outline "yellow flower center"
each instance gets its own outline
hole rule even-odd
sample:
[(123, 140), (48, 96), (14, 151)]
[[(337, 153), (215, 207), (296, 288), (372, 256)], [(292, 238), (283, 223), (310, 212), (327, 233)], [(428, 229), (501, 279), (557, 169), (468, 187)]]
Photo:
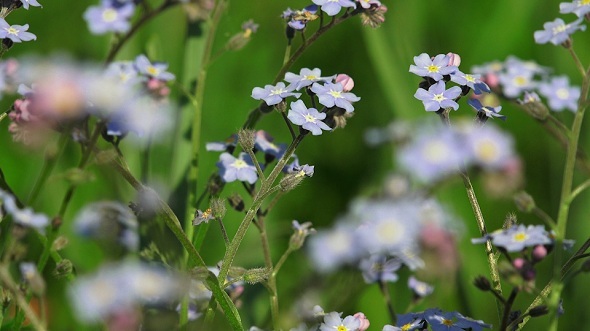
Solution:
[(513, 78), (513, 83), (518, 86), (524, 86), (529, 81), (523, 76), (517, 76)]
[(16, 29), (12, 27), (9, 28), (5, 30), (9, 33), (7, 34), (18, 35), (19, 30)]
[(330, 90), (329, 94), (333, 96), (335, 98), (342, 98), (341, 94), (342, 93), (338, 91)]
[(308, 122), (315, 123), (316, 121), (316, 117), (315, 119), (312, 115), (308, 114), (304, 116), (304, 117), (307, 123)]
[(112, 22), (116, 20), (118, 15), (117, 11), (116, 10), (111, 8), (108, 8), (103, 11), (102, 16), (103, 21), (108, 22)]
[(528, 235), (527, 234), (523, 232), (519, 232), (513, 236), (514, 241), (521, 242), (525, 241), (528, 237)]
[(385, 242), (389, 244), (394, 244), (398, 242), (402, 238), (404, 233), (403, 228), (400, 229), (396, 224), (397, 223), (395, 220), (383, 222), (377, 226), (376, 231), (378, 238), (381, 242)]
[(498, 152), (496, 144), (491, 141), (484, 141), (480, 143), (478, 151), (478, 155), (481, 160), (486, 162), (490, 162), (495, 160), (497, 158)]
[(454, 325), (454, 324), (452, 320), (444, 319), (443, 318), (442, 323), (443, 325), (450, 326)]
[(344, 325), (341, 325), (337, 327), (337, 331), (348, 331), (348, 327), (347, 329)]
[(561, 33), (565, 31), (567, 27), (566, 25), (559, 25), (557, 26), (552, 28), (552, 33), (555, 35), (559, 33)]
[(303, 80), (311, 80), (311, 81), (319, 79), (318, 78), (318, 77), (314, 75), (306, 75), (302, 77), (305, 79)]
[(433, 142), (426, 145), (422, 152), (426, 160), (432, 163), (437, 164), (441, 163), (450, 153), (448, 146), (441, 142)]
[(408, 324), (403, 325), (401, 328), (402, 331), (406, 331), (410, 330), (411, 326), (411, 323), (406, 323)]
[(433, 100), (439, 102), (441, 102), (446, 99), (443, 95), (442, 93), (440, 94), (436, 94), (433, 96)]
[(243, 33), (243, 37), (246, 38), (250, 38), (253, 32), (252, 29), (247, 28)]
[(581, 0), (579, 5), (581, 6), (590, 5), (590, 0)]
[(438, 73), (440, 68), (440, 67), (433, 64), (425, 68), (430, 72), (433, 73)]
[(145, 70), (151, 75), (154, 76), (158, 76), (158, 75), (160, 72), (156, 67), (152, 66), (147, 66), (149, 67)]
[(467, 74), (465, 75), (465, 79), (469, 82), (475, 82), (475, 78), (471, 75)]
[(238, 159), (232, 163), (232, 167), (239, 169), (247, 167), (247, 163), (245, 161)]
[(564, 100), (569, 98), (569, 91), (565, 88), (559, 88), (556, 92), (557, 97)]
[(271, 95), (279, 95), (285, 92), (286, 92), (288, 91), (281, 89), (283, 88), (277, 88), (279, 89), (271, 90), (270, 96)]

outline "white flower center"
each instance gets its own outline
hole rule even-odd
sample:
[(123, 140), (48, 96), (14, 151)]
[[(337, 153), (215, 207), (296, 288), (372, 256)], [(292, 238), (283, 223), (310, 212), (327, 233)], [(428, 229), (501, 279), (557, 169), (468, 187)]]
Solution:
[(565, 88), (559, 88), (556, 92), (556, 94), (559, 99), (566, 100), (569, 98), (569, 91)]
[(118, 12), (114, 9), (112, 8), (108, 8), (103, 11), (102, 16), (103, 21), (108, 22), (112, 22), (116, 20), (118, 16)]
[(487, 140), (479, 143), (477, 154), (479, 158), (480, 159), (485, 162), (491, 162), (497, 159), (498, 155), (498, 150), (497, 146), (493, 141)]
[(450, 153), (448, 146), (442, 142), (438, 141), (430, 143), (425, 146), (422, 151), (423, 155), (428, 162), (435, 164), (439, 164), (443, 162), (447, 157)]
[(279, 95), (288, 91), (281, 88), (276, 88), (278, 89), (271, 90), (270, 96), (274, 95)]
[(237, 169), (241, 169), (246, 167), (248, 166), (246, 162), (240, 159), (238, 159), (232, 163), (231, 166)]
[(342, 98), (341, 93), (342, 92), (332, 90), (331, 89), (328, 93), (334, 97), (335, 98)]
[(316, 122), (316, 118), (311, 115), (312, 114), (308, 114), (304, 116), (304, 117), (306, 121), (307, 122), (311, 123), (315, 123)]
[(439, 102), (439, 103), (445, 100), (446, 99), (442, 93), (440, 94), (434, 94), (432, 100)]

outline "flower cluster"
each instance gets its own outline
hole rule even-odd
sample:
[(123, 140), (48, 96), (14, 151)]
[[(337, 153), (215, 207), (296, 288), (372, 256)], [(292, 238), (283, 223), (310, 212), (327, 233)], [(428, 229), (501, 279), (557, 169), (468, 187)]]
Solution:
[(527, 93), (534, 100), (524, 97), (522, 103), (538, 101), (535, 94), (530, 94), (536, 91), (546, 98), (550, 109), (554, 111), (560, 111), (567, 109), (573, 111), (577, 111), (577, 102), (580, 96), (580, 87), (570, 85), (569, 80), (567, 76), (550, 76), (548, 68), (543, 67), (533, 61), (524, 61), (510, 55), (504, 62), (495, 61), (474, 67), (473, 71), (482, 75), (482, 80), (486, 82), (494, 92), (510, 99), (515, 99), (520, 97)]
[(480, 320), (475, 320), (465, 316), (457, 312), (445, 312), (437, 308), (433, 308), (422, 312), (405, 314), (397, 316), (397, 326), (387, 325), (383, 328), (383, 331), (404, 331), (425, 330), (430, 326), (431, 330), (436, 331), (462, 331), (467, 330), (476, 331), (480, 331), (484, 329), (491, 329), (492, 325), (486, 323)]
[(586, 1), (576, 0), (570, 3), (565, 2), (560, 4), (560, 13), (575, 13), (578, 19), (570, 23), (566, 24), (560, 17), (551, 22), (547, 22), (543, 25), (544, 30), (534, 31), (534, 41), (539, 44), (544, 44), (549, 42), (555, 45), (562, 45), (565, 47), (571, 47), (571, 40), (570, 36), (575, 32), (579, 30), (584, 31), (587, 27), (581, 24), (584, 18), (590, 11), (590, 4)]
[[(422, 101), (426, 110), (439, 113), (446, 109), (451, 109), (456, 110), (460, 107), (457, 101), (461, 96), (465, 96), (472, 90), (477, 95), (490, 91), (489, 87), (481, 79), (481, 75), (477, 74), (466, 74), (460, 71), (458, 67), (461, 61), (460, 57), (456, 54), (450, 53), (446, 55), (440, 54), (432, 58), (427, 53), (423, 53), (418, 56), (414, 57), (415, 64), (410, 66), (409, 71), (423, 78), (423, 80), (420, 85), (414, 96), (418, 100)], [(501, 107), (484, 107), (477, 103), (476, 106), (472, 105), (478, 113), (478, 117), (484, 121), (488, 118), (493, 117), (497, 117)], [(451, 81), (459, 85), (447, 88), (445, 83)]]
[(397, 154), (396, 158), (402, 167), (414, 177), (423, 182), (429, 182), (441, 179), (453, 173), (457, 173), (461, 167), (474, 166), (489, 171), (501, 171), (512, 166), (517, 157), (514, 151), (512, 138), (492, 125), (477, 127), (470, 123), (461, 123), (452, 129), (442, 125), (421, 126), (418, 131), (402, 144), (401, 148), (396, 149)]
[[(321, 77), (321, 70), (317, 68), (313, 69), (303, 68), (299, 74), (288, 72), (283, 79), (290, 85), (280, 82), (275, 86), (267, 85), (263, 88), (255, 87), (252, 92), (252, 97), (257, 100), (263, 100), (267, 106), (273, 106), (283, 110), (286, 106), (286, 98), (291, 97), (298, 99), (301, 95), (298, 91), (304, 88), (310, 96), (313, 107), (308, 108), (302, 100), (291, 102), (287, 117), (292, 123), (315, 135), (321, 135), (323, 131), (329, 131), (333, 128), (345, 126), (346, 118), (351, 116), (354, 109), (353, 103), (361, 99), (349, 91), (353, 88), (354, 83), (350, 77), (343, 74), (326, 77)], [(316, 100), (324, 107), (319, 110), (315, 108)]]
[[(432, 226), (444, 228), (449, 221), (449, 216), (440, 205), (433, 200), (425, 200), (414, 197), (407, 196), (397, 199), (387, 198), (358, 200), (352, 205), (348, 214), (338, 220), (334, 227), (328, 230), (319, 230), (317, 234), (310, 238), (308, 247), (311, 259), (317, 269), (321, 272), (330, 272), (345, 264), (358, 266), (366, 283), (383, 282), (394, 282), (398, 280), (397, 271), (405, 266), (412, 270), (424, 267), (424, 263), (420, 256), (425, 230), (432, 234)], [(408, 283), (411, 290), (423, 296), (429, 295), (431, 291), (426, 284), (419, 283), (415, 280)]]

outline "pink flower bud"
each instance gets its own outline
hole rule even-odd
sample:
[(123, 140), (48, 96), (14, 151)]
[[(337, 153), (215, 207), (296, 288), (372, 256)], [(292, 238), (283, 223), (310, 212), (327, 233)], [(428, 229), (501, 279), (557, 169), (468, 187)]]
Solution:
[(351, 91), (354, 86), (354, 82), (352, 78), (349, 76), (345, 74), (338, 74), (335, 80), (336, 83), (340, 83), (343, 87), (343, 91), (346, 92), (347, 92)]
[(526, 262), (525, 261), (523, 258), (516, 258), (515, 260), (514, 258), (513, 265), (514, 267), (519, 270), (523, 268)]
[(535, 261), (541, 261), (547, 254), (547, 249), (542, 245), (538, 245), (536, 246), (535, 246), (532, 252), (532, 256)]
[(482, 77), (482, 81), (486, 83), (491, 89), (498, 87), (499, 83), (499, 76), (495, 73), (487, 73), (486, 75)]
[(447, 56), (449, 60), (448, 65), (451, 66), (459, 66), (461, 62), (461, 58), (458, 54), (449, 52), (447, 55)]
[(356, 330), (361, 331), (366, 331), (370, 325), (370, 322), (362, 312), (359, 312), (353, 315), (353, 317), (354, 317), (360, 321), (360, 325), (358, 329)]

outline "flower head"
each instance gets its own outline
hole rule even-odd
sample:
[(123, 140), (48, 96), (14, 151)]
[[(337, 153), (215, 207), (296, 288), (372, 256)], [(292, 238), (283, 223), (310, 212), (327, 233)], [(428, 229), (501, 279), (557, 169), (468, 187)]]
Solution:
[(478, 99), (471, 99), (466, 102), (471, 106), (477, 111), (478, 117), (481, 121), (484, 121), (488, 118), (492, 118), (496, 117), (502, 120), (506, 120), (506, 116), (498, 114), (502, 108), (501, 106), (494, 107), (488, 106), (483, 106)]
[(84, 14), (84, 18), (88, 23), (90, 31), (94, 34), (103, 34), (109, 32), (127, 32), (131, 26), (129, 21), (135, 9), (135, 5), (131, 2), (127, 3), (122, 6), (117, 6), (112, 2), (108, 0), (103, 0), (99, 6), (92, 6), (87, 9)]
[(346, 316), (343, 320), (338, 312), (332, 312), (324, 315), (324, 322), (320, 326), (320, 331), (335, 331), (333, 330), (342, 331), (358, 331), (361, 325), (361, 321), (357, 318), (353, 316)]
[(49, 225), (49, 219), (46, 215), (42, 214), (35, 213), (31, 208), (24, 208), (22, 209), (18, 207), (15, 197), (9, 193), (4, 191), (0, 189), (0, 201), (2, 201), (2, 206), (8, 214), (12, 216), (13, 221), (18, 224), (27, 227), (31, 227), (41, 232), (44, 232), (46, 226)]
[(242, 153), (236, 158), (232, 155), (228, 153), (222, 153), (220, 156), (220, 160), (217, 164), (217, 166), (220, 170), (220, 175), (225, 182), (232, 182), (236, 180), (243, 181), (253, 184), (257, 181), (258, 177), (255, 166), (250, 158), (246, 153)]
[(362, 271), (363, 278), (368, 284), (380, 281), (389, 282), (395, 282), (399, 279), (396, 273), (403, 265), (402, 261), (397, 258), (387, 258), (383, 255), (379, 255), (375, 254), (361, 260), (358, 268)]
[(354, 107), (352, 106), (352, 102), (356, 102), (361, 99), (352, 93), (343, 91), (343, 85), (340, 83), (326, 83), (323, 85), (316, 83), (312, 85), (311, 91), (317, 95), (319, 99), (319, 103), (329, 108), (333, 107), (335, 106), (346, 110), (346, 112), (354, 112)]
[(441, 80), (443, 77), (443, 75), (448, 75), (452, 73), (457, 70), (457, 66), (450, 66), (448, 56), (444, 54), (440, 54), (436, 56), (432, 59), (427, 53), (423, 53), (418, 56), (415, 56), (414, 59), (415, 65), (411, 65), (409, 70), (410, 72), (422, 77), (429, 77), (437, 81)]
[(340, 12), (343, 7), (356, 8), (355, 2), (348, 0), (312, 0), (315, 5), (321, 6), (321, 10), (330, 16), (335, 16)]
[(294, 88), (294, 90), (300, 90), (301, 88), (309, 86), (316, 82), (322, 81), (326, 82), (330, 81), (333, 77), (321, 77), (321, 70), (318, 68), (311, 69), (305, 68), (301, 68), (299, 75), (289, 72), (285, 74), (284, 80), (290, 84), (289, 86)]
[(36, 36), (30, 32), (26, 32), (30, 26), (28, 24), (22, 25), (10, 25), (2, 18), (0, 18), (0, 39), (5, 39), (7, 38), (14, 42), (19, 43), (25, 41), (36, 40)]
[(434, 287), (424, 282), (417, 280), (414, 276), (410, 276), (408, 280), (408, 286), (412, 291), (414, 293), (414, 297), (417, 298), (423, 298), (429, 295), (434, 291)]
[(475, 91), (473, 92), (478, 95), (484, 92), (490, 93), (490, 90), (487, 84), (481, 80), (481, 75), (477, 74), (466, 74), (458, 70), (457, 70), (450, 76), (452, 81), (462, 86), (467, 86)]
[(590, 2), (586, 0), (575, 0), (571, 2), (566, 2), (560, 3), (560, 13), (564, 14), (565, 13), (573, 13), (575, 14), (579, 17), (583, 17), (587, 14), (590, 13)]
[(578, 109), (578, 101), (581, 92), (580, 87), (574, 86), (570, 86), (568, 76), (559, 76), (557, 77), (552, 77), (549, 82), (543, 82), (539, 84), (539, 93), (547, 98), (550, 109), (556, 111), (561, 111), (564, 109), (568, 109), (574, 112)]
[(166, 81), (172, 80), (175, 78), (174, 74), (167, 72), (168, 64), (164, 63), (153, 63), (144, 55), (140, 55), (136, 57), (134, 64), (136, 68), (139, 73), (151, 78), (154, 78), (159, 80)]
[(418, 100), (422, 101), (425, 107), (426, 111), (438, 111), (445, 108), (451, 108), (456, 110), (460, 107), (454, 99), (460, 96), (462, 91), (460, 87), (454, 86), (447, 90), (444, 81), (440, 81), (428, 88), (428, 91), (419, 87), (414, 96)]
[(303, 30), (308, 22), (315, 20), (320, 16), (316, 15), (318, 9), (317, 5), (313, 4), (308, 6), (301, 10), (292, 10), (289, 8), (283, 12), (282, 17), (288, 21), (288, 26), (295, 30)]
[(552, 22), (548, 22), (544, 24), (544, 30), (534, 31), (534, 38), (536, 43), (543, 44), (550, 42), (555, 45), (559, 45), (569, 40), (571, 34), (578, 30), (584, 31), (587, 27), (585, 25), (581, 25), (583, 18), (580, 18), (572, 23), (566, 24), (562, 19), (558, 18)]
[(321, 121), (326, 118), (326, 113), (320, 113), (314, 108), (307, 108), (301, 99), (297, 101), (291, 103), (291, 107), (289, 111), (287, 116), (290, 121), (294, 124), (299, 125), (304, 129), (310, 131), (314, 135), (322, 135), (322, 130), (326, 131), (330, 131), (331, 129), (328, 125)]
[(252, 90), (252, 98), (259, 100), (264, 100), (267, 105), (270, 106), (278, 104), (286, 98), (293, 95), (296, 99), (300, 97), (301, 93), (296, 93), (292, 92), (295, 88), (290, 85), (287, 88), (283, 82), (279, 82), (274, 86), (266, 84), (264, 88), (256, 87)]
[(267, 132), (263, 130), (258, 130), (255, 135), (255, 149), (264, 153), (268, 156), (270, 156), (273, 158), (279, 158), (283, 155), (287, 148), (286, 144), (277, 144), (273, 143), (274, 139)]

